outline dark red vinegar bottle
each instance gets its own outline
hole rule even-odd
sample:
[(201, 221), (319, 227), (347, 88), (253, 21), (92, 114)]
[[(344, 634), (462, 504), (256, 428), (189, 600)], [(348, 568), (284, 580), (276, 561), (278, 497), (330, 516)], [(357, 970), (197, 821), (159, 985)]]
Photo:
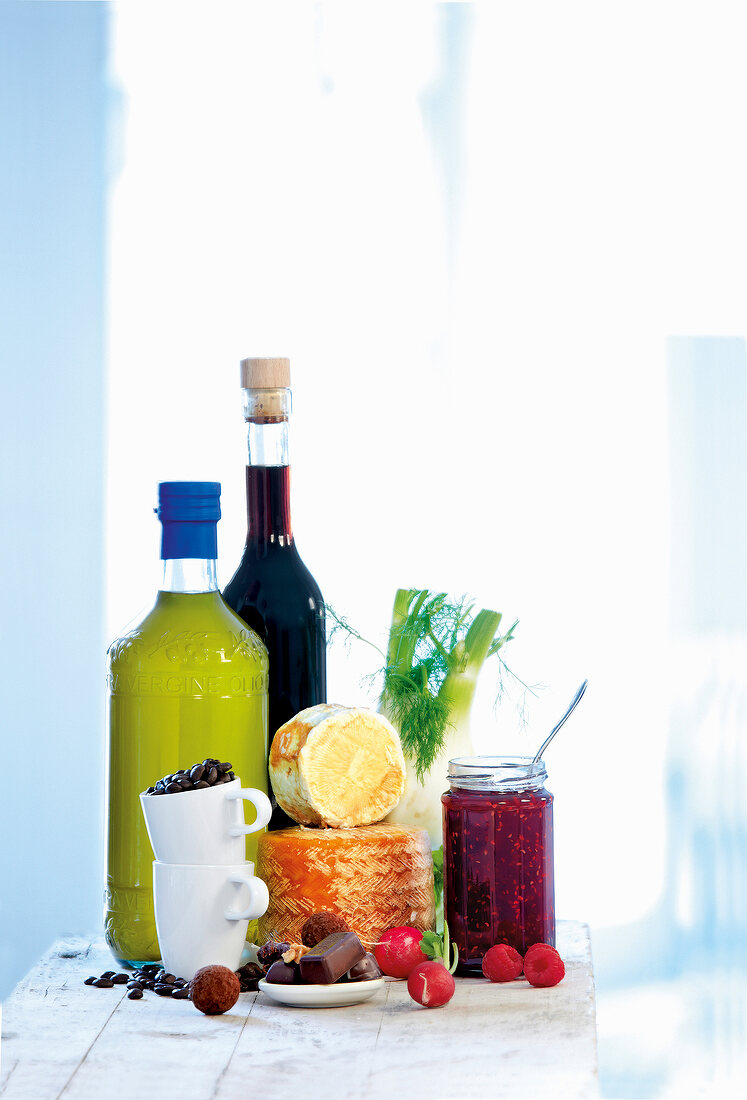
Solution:
[[(300, 557), (293, 536), (290, 515), (290, 477), (288, 431), (291, 402), (289, 359), (244, 359), (241, 364), (244, 416), (248, 432), (248, 459), (246, 473), (248, 531), (245, 549), (237, 570), (223, 593), (226, 603), (263, 639), (269, 654), (269, 743), (279, 727), (301, 710), (326, 701), (326, 651), (324, 602), (319, 587)], [(273, 796), (272, 830), (295, 824), (277, 805)]]

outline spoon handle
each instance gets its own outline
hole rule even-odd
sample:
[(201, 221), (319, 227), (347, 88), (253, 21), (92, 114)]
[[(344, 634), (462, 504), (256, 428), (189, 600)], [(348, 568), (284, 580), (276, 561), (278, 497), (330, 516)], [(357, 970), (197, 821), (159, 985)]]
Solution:
[(564, 724), (580, 701), (584, 694), (588, 684), (588, 679), (582, 683), (567, 710), (558, 722), (553, 728), (535, 755), (532, 762), (535, 763), (540, 759), (554, 737)]

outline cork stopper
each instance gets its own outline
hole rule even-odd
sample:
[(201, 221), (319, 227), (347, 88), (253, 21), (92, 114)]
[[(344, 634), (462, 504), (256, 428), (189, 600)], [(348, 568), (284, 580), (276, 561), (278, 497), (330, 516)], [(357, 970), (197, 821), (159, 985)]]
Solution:
[(288, 358), (246, 358), (241, 361), (241, 386), (245, 389), (290, 389), (290, 363)]

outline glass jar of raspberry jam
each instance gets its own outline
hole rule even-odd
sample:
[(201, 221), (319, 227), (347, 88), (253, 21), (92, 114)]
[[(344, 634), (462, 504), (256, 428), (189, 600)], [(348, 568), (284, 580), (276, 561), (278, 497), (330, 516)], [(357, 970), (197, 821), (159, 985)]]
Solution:
[(543, 761), (533, 762), (530, 757), (460, 757), (449, 762), (450, 790), (442, 795), (444, 848), (444, 907), (450, 933), (459, 950), (459, 973), (480, 973), (483, 955), (496, 943), (508, 943), (522, 954), (536, 941), (555, 945), (553, 826), (553, 796), (545, 789), (546, 771)]

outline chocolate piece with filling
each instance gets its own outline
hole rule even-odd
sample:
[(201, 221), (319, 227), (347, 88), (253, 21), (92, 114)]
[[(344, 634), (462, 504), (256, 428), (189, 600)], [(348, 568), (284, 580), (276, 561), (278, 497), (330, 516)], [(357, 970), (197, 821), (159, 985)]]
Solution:
[(302, 979), (312, 984), (331, 984), (335, 982), (364, 957), (366, 953), (359, 938), (353, 932), (337, 932), (328, 936), (301, 958), (299, 965)]
[(373, 980), (382, 977), (382, 973), (373, 954), (367, 953), (362, 959), (347, 971), (347, 977), (349, 981), (368, 980)]
[(266, 977), (266, 981), (273, 984), (297, 984), (301, 982), (301, 977), (298, 966), (293, 964), (286, 964), (282, 959), (272, 963), (267, 972)]

